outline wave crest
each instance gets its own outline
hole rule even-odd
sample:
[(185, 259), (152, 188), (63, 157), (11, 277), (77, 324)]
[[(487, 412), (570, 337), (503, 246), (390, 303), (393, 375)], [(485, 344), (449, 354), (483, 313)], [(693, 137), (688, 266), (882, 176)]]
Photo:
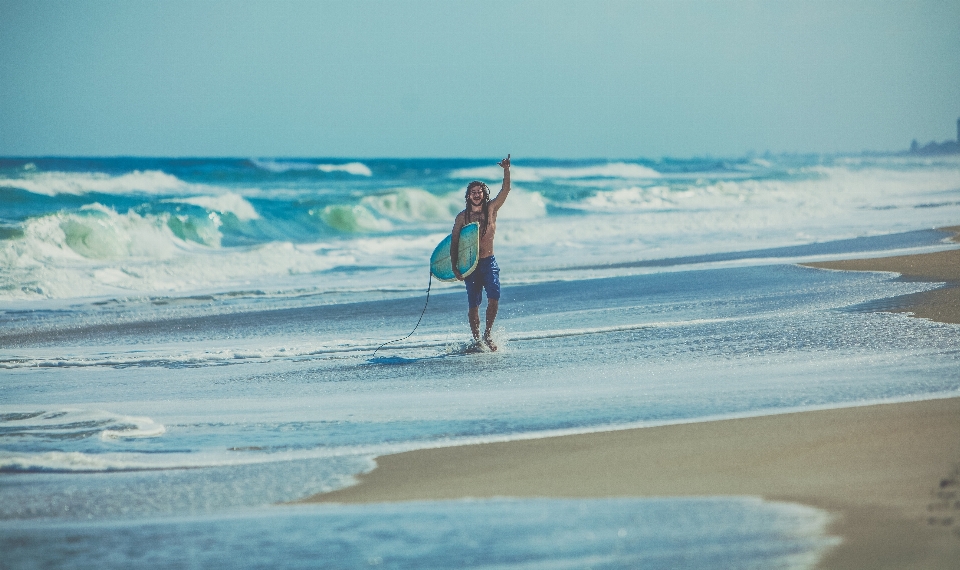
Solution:
[(172, 175), (157, 170), (135, 171), (117, 176), (100, 173), (40, 172), (29, 170), (21, 178), (0, 178), (0, 186), (22, 189), (32, 193), (50, 196), (55, 196), (60, 194), (79, 195), (94, 193), (117, 195), (136, 193), (150, 194), (179, 193), (190, 191), (193, 186)]
[(219, 243), (219, 235), (214, 228), (205, 227), (200, 220), (193, 221), (185, 216), (142, 216), (132, 211), (122, 215), (109, 208), (96, 203), (82, 207), (78, 212), (62, 212), (28, 220), (24, 225), (22, 239), (3, 243), (9, 254), (11, 249), (16, 251), (18, 257), (29, 256), (36, 260), (46, 262), (69, 259), (78, 256), (90, 259), (115, 259), (136, 257), (147, 258), (168, 258), (175, 248), (174, 240), (178, 232), (186, 239), (192, 236), (198, 243)]
[[(395, 229), (393, 221), (406, 224), (429, 223), (442, 223), (452, 225), (455, 217), (464, 207), (463, 196), (458, 190), (441, 197), (417, 188), (403, 188), (387, 193), (363, 198), (357, 205), (331, 205), (319, 210), (311, 210), (310, 214), (317, 217), (326, 225), (340, 232), (349, 233), (364, 233), (387, 232)], [(546, 201), (540, 193), (514, 189), (499, 215), (500, 219), (532, 219), (546, 216)]]
[[(131, 211), (125, 214), (120, 214), (99, 204), (83, 206), (79, 213), (59, 213), (44, 218), (59, 219), (59, 227), (63, 232), (63, 242), (75, 252), (84, 257), (95, 259), (112, 259), (130, 257), (144, 257), (148, 258), (165, 257), (171, 254), (177, 245), (171, 238), (218, 248), (222, 237), (218, 229), (222, 223), (216, 215), (192, 216), (185, 214), (166, 214), (141, 216)], [(36, 221), (39, 226), (49, 222), (42, 218)], [(26, 234), (32, 233), (28, 222)]]
[(327, 173), (334, 172), (345, 172), (349, 174), (368, 177), (372, 176), (372, 171), (365, 164), (358, 162), (350, 162), (352, 163), (340, 164), (320, 164), (316, 166), (316, 169)]
[(287, 276), (321, 271), (351, 261), (350, 256), (337, 251), (315, 251), (286, 242), (273, 242), (250, 248), (220, 248), (220, 218), (215, 212), (190, 215), (176, 211), (141, 215), (132, 211), (122, 215), (97, 203), (73, 212), (63, 212), (30, 219), (24, 225), (22, 235), (13, 239), (0, 240), (0, 299), (68, 298), (118, 294), (123, 291), (154, 293), (189, 290), (200, 287), (215, 287), (265, 276)]
[[(529, 167), (515, 166), (511, 168), (511, 181), (516, 182), (539, 182), (547, 180), (565, 180), (599, 178), (632, 179), (643, 179), (660, 178), (661, 174), (655, 170), (637, 163), (613, 162), (600, 165), (572, 167)], [(460, 179), (502, 179), (502, 169), (498, 166), (472, 168), (459, 169), (452, 171), (449, 178)]]
[(360, 203), (384, 216), (397, 220), (407, 222), (430, 221), (450, 221), (463, 208), (463, 198), (457, 193), (452, 193), (445, 196), (438, 197), (424, 190), (416, 188), (403, 188), (386, 194), (365, 197)]
[(250, 159), (251, 163), (258, 168), (275, 173), (282, 173), (292, 171), (321, 171), (327, 173), (338, 172), (342, 172), (353, 175), (369, 177), (373, 175), (369, 167), (360, 162), (353, 162), (341, 164), (333, 164), (323, 163), (319, 164), (311, 162), (258, 159)]
[(168, 200), (168, 202), (189, 204), (204, 208), (210, 212), (216, 212), (222, 214), (231, 214), (241, 221), (245, 222), (260, 219), (260, 216), (251, 203), (238, 194), (232, 193), (225, 193), (220, 195), (210, 196), (198, 196), (179, 199)]
[(369, 209), (362, 205), (330, 205), (320, 210), (310, 210), (309, 214), (318, 218), (326, 225), (340, 232), (349, 233), (360, 233), (385, 232), (393, 229), (392, 223), (388, 220), (377, 218)]

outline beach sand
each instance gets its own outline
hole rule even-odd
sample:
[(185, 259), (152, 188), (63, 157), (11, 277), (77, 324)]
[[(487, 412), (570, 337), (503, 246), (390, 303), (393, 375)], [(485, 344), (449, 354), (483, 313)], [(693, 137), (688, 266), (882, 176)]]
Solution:
[[(950, 250), (936, 253), (814, 263), (804, 264), (811, 267), (840, 270), (875, 271), (885, 271), (901, 273), (903, 278), (947, 283), (946, 287), (927, 292), (902, 297), (893, 301), (889, 307), (890, 311), (912, 313), (918, 317), (949, 323), (960, 324), (960, 250)], [(941, 229), (954, 233), (952, 241), (960, 241), (960, 225)]]
[[(828, 532), (844, 540), (825, 554), (818, 567), (826, 569), (960, 569), (960, 397), (777, 415), (413, 451), (377, 458), (377, 469), (360, 477), (356, 486), (310, 497), (305, 502), (379, 502), (494, 497), (545, 497), (564, 498), (747, 495), (811, 505), (831, 512), (835, 517)], [(811, 264), (828, 269), (896, 271), (910, 278), (953, 283), (951, 287), (909, 297), (896, 309), (945, 322), (959, 323), (960, 249), (941, 253)]]

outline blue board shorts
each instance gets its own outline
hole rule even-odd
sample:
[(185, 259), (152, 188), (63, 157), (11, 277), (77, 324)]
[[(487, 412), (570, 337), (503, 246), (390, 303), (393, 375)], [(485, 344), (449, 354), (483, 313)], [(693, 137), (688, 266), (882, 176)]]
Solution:
[(469, 308), (479, 307), (482, 301), (482, 291), (485, 290), (488, 300), (498, 300), (500, 297), (500, 292), (499, 269), (494, 256), (479, 259), (476, 269), (464, 280), (468, 294)]

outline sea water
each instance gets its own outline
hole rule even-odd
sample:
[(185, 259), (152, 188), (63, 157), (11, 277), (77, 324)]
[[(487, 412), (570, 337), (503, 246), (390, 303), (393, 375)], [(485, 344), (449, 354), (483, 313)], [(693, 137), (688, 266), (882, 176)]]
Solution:
[[(496, 248), (503, 284), (495, 353), (471, 353), (462, 287), (428, 282), (427, 258), (462, 206), (466, 181), (482, 178), (497, 192), (501, 173), (494, 160), (2, 159), (0, 171), (0, 548), (9, 567), (150, 565), (164, 567), (328, 566), (333, 567), (809, 567), (835, 539), (827, 535), (825, 512), (751, 498), (564, 500), (499, 499), (386, 505), (292, 507), (279, 504), (352, 484), (356, 475), (373, 469), (376, 455), (421, 448), (960, 395), (958, 327), (881, 311), (899, 297), (939, 286), (881, 273), (845, 273), (798, 267), (798, 261), (955, 248), (934, 227), (956, 224), (960, 216), (960, 160), (919, 160), (902, 156), (790, 157), (727, 160), (515, 161), (512, 192), (500, 216)], [(415, 335), (374, 350), (408, 334), (423, 313)]]

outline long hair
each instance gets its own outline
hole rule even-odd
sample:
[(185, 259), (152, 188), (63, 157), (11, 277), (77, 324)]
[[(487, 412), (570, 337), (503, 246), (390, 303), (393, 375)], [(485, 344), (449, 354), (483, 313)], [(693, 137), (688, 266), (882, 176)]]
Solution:
[(475, 187), (480, 186), (483, 192), (483, 198), (481, 206), (482, 210), (481, 223), (481, 236), (483, 236), (487, 228), (488, 216), (488, 209), (490, 194), (488, 186), (483, 181), (475, 180), (468, 183), (465, 193), (465, 210), (468, 221), (471, 215), (470, 191)]

